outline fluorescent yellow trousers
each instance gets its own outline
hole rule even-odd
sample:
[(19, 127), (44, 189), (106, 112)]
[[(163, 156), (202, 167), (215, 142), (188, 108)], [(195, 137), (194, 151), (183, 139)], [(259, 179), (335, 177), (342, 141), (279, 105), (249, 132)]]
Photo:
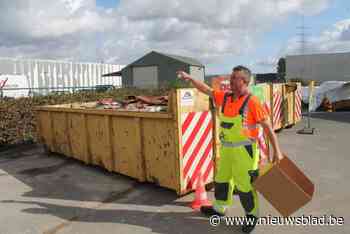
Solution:
[[(238, 193), (242, 207), (244, 208), (246, 214), (250, 214), (258, 216), (258, 197), (256, 191), (251, 184), (254, 179), (258, 176), (257, 169), (254, 165), (254, 161), (258, 158), (251, 157), (247, 151), (245, 146), (241, 146), (235, 148), (221, 147), (221, 157), (218, 162), (217, 167), (217, 173), (215, 177), (215, 197), (214, 208), (219, 212), (224, 213), (225, 209), (233, 204), (233, 190), (236, 189)], [(252, 153), (256, 155), (258, 153)]]

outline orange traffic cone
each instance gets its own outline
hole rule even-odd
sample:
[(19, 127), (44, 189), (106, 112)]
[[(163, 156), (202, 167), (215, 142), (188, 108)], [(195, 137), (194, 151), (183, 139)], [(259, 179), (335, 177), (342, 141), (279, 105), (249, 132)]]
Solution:
[(202, 206), (211, 206), (211, 202), (208, 200), (207, 193), (205, 189), (205, 185), (203, 179), (202, 174), (200, 171), (199, 173), (196, 186), (195, 197), (194, 201), (191, 204), (191, 208), (195, 210), (199, 210), (201, 207)]

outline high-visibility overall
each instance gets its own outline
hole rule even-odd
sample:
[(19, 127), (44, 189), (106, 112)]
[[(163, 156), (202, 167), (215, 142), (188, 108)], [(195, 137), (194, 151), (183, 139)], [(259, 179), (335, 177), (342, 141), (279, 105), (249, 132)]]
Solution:
[(215, 178), (215, 194), (214, 209), (221, 213), (224, 213), (226, 208), (232, 204), (233, 200), (233, 192), (235, 188), (238, 193), (242, 206), (247, 214), (258, 216), (258, 199), (256, 191), (252, 186), (252, 182), (258, 175), (258, 170), (259, 152), (257, 142), (241, 133), (244, 128), (253, 129), (258, 127), (254, 125), (248, 125), (243, 122), (248, 110), (248, 103), (251, 95), (247, 96), (242, 105), (237, 116), (233, 117), (228, 117), (223, 115), (228, 94), (225, 94), (225, 96), (220, 115), (220, 131), (219, 135), (221, 143), (220, 152), (220, 158), (217, 164), (217, 172)]

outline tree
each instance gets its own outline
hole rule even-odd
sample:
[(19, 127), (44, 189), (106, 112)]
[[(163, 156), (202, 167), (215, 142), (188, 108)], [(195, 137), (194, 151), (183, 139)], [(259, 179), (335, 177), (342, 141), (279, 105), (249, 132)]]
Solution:
[(286, 59), (282, 57), (282, 58), (279, 59), (277, 68), (277, 72), (279, 79), (285, 80), (286, 72)]

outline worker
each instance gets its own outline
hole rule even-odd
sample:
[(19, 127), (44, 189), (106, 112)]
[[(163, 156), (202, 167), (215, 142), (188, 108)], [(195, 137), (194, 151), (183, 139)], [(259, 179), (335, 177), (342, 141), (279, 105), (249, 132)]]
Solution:
[(201, 212), (208, 216), (218, 215), (223, 217), (228, 207), (232, 205), (233, 197), (233, 192), (237, 192), (245, 212), (246, 221), (242, 227), (243, 233), (249, 233), (255, 228), (258, 218), (258, 200), (257, 193), (252, 184), (259, 174), (258, 166), (259, 160), (259, 151), (257, 142), (259, 126), (263, 127), (268, 136), (273, 148), (273, 161), (277, 161), (283, 158), (276, 135), (272, 128), (268, 115), (257, 97), (252, 95), (248, 89), (252, 72), (247, 68), (243, 66), (238, 66), (234, 68), (230, 77), (230, 91), (226, 91), (214, 90), (204, 83), (191, 77), (190, 75), (183, 71), (178, 71), (177, 74), (179, 78), (185, 81), (191, 82), (194, 87), (213, 98), (215, 105), (221, 109), (219, 114), (220, 124), (219, 136), (221, 144), (220, 151), (220, 158), (217, 163), (217, 172), (214, 179), (215, 199), (212, 206), (205, 206), (201, 208)]

